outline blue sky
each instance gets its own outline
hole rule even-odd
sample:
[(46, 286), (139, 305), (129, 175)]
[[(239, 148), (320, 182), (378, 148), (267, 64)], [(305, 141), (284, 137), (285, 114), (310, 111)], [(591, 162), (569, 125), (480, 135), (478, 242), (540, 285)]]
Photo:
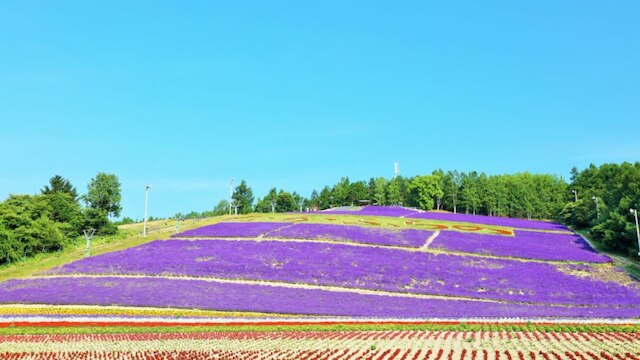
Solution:
[(0, 4), (0, 152), (0, 198), (13, 193), (35, 193), (56, 173), (68, 178), (83, 193), (90, 178), (100, 171), (115, 173), (122, 183), (124, 216), (143, 218), (144, 184), (152, 184), (149, 215), (168, 216), (178, 212), (209, 209), (228, 194), (228, 178), (245, 179), (259, 197), (275, 186), (308, 196), (312, 189), (335, 183), (342, 175), (354, 180), (393, 175), (393, 162), (399, 161), (402, 175), (425, 174), (437, 168), (484, 171), (489, 174), (525, 171), (551, 173), (567, 178), (571, 166), (640, 160), (640, 27), (637, 20), (640, 4), (636, 1), (500, 1), (415, 2), (291, 1), (172, 2), (168, 1), (19, 1)]

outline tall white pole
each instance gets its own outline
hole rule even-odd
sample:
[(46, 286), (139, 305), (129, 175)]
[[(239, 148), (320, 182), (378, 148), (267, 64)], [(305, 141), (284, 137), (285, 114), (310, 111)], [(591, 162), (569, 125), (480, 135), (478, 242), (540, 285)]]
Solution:
[(638, 256), (640, 256), (640, 228), (638, 220), (638, 214), (637, 209), (630, 209), (630, 212), (635, 215), (636, 230), (638, 242), (639, 249)]
[(576, 203), (578, 201), (578, 197), (577, 190), (572, 190), (573, 194), (574, 192), (574, 198)]
[(144, 219), (143, 236), (146, 237), (147, 231), (147, 220), (148, 200), (148, 191), (151, 187), (150, 185), (146, 185), (145, 188), (145, 204), (144, 215)]

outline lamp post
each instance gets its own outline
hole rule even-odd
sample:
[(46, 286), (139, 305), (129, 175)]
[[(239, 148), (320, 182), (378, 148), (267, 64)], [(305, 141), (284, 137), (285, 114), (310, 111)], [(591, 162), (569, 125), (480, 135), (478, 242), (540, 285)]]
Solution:
[(233, 184), (235, 179), (236, 178), (232, 177), (230, 179), (230, 183), (229, 200), (229, 215), (233, 214), (232, 213), (232, 200), (233, 188)]
[(579, 201), (578, 200), (578, 195), (577, 190), (572, 190), (572, 191), (574, 195), (575, 202)]
[(148, 199), (148, 191), (151, 187), (150, 185), (146, 185), (145, 188), (145, 204), (144, 217), (143, 236), (146, 237), (147, 231), (147, 219)]
[(635, 217), (636, 230), (639, 248), (639, 250), (638, 254), (640, 257), (640, 229), (638, 221), (638, 213), (637, 209), (630, 209), (630, 213), (634, 215)]
[(595, 201), (596, 205), (597, 220), (599, 220), (599, 207), (598, 198), (597, 196), (593, 196), (592, 199)]

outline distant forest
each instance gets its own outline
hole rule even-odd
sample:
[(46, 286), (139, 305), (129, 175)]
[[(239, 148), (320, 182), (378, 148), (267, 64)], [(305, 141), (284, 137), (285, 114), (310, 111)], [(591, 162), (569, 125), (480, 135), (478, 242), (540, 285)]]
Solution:
[[(582, 170), (572, 168), (570, 182), (556, 175), (523, 173), (499, 175), (488, 175), (484, 173), (435, 170), (430, 174), (410, 177), (372, 178), (367, 181), (352, 181), (344, 176), (336, 184), (313, 191), (309, 197), (281, 189), (272, 188), (265, 197), (255, 199), (251, 187), (243, 180), (234, 190), (231, 203), (222, 199), (211, 211), (174, 215), (179, 219), (221, 215), (232, 213), (312, 211), (341, 206), (376, 205), (392, 205), (491, 216), (554, 220), (588, 232), (591, 238), (605, 249), (634, 258), (638, 252), (635, 223), (630, 210), (640, 208), (640, 162), (594, 165)], [(87, 185), (87, 194), (80, 196), (68, 180), (56, 174), (38, 195), (12, 195), (0, 204), (0, 264), (21, 260), (36, 254), (60, 250), (80, 237), (84, 229), (95, 228), (100, 236), (117, 232), (116, 224), (135, 222), (130, 217), (113, 224), (108, 217), (120, 215), (120, 183), (115, 175), (100, 173)]]

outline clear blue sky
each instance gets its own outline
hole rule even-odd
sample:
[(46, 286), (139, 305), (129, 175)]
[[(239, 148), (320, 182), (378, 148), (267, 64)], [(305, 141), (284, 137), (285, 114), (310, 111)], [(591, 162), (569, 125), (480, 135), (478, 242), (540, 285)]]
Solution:
[(150, 215), (159, 216), (212, 208), (219, 199), (228, 197), (228, 178), (245, 179), (259, 197), (274, 186), (305, 195), (346, 175), (352, 180), (393, 175), (393, 162), (399, 161), (402, 175), (428, 174), (435, 168), (484, 171), (490, 174), (526, 171), (552, 173), (567, 178), (571, 166), (640, 160), (640, 1), (528, 1), (382, 2), (333, 1), (186, 1), (13, 1), (0, 4), (0, 152), (0, 199), (11, 193), (35, 193), (56, 173), (68, 178), (83, 193), (87, 183), (99, 170), (117, 174), (122, 184), (124, 216), (143, 218), (144, 184), (151, 183)]

